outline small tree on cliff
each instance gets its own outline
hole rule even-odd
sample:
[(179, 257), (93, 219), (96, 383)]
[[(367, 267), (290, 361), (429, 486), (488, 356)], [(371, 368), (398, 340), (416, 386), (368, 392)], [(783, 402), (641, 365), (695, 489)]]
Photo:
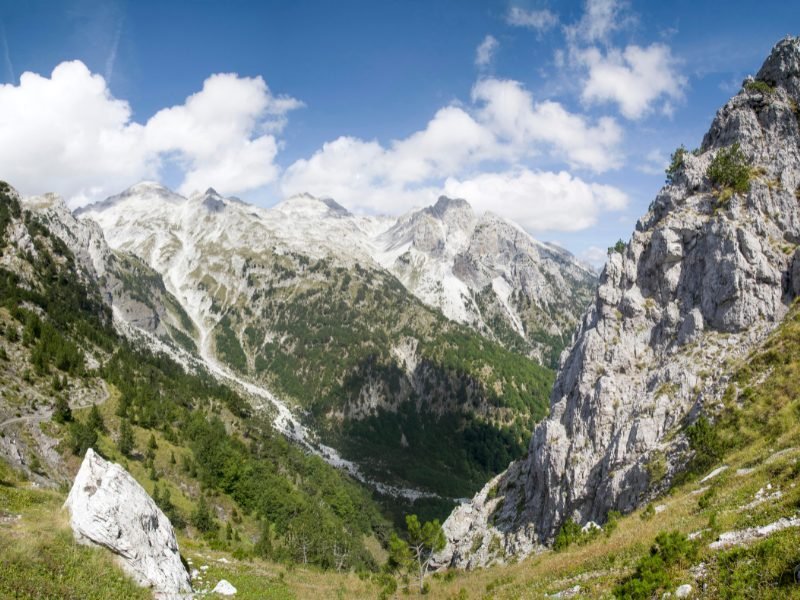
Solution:
[(421, 523), (416, 515), (406, 515), (407, 540), (403, 540), (393, 534), (390, 543), (390, 560), (402, 569), (415, 570), (418, 578), (420, 594), (425, 592), (425, 577), (434, 554), (444, 548), (446, 542), (443, 530), (438, 520)]

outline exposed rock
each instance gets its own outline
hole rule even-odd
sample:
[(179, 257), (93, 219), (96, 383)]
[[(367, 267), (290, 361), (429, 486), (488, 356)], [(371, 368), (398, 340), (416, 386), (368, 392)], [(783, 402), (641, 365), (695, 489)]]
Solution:
[(70, 522), (76, 541), (88, 545), (99, 545), (113, 552), (122, 568), (141, 586), (151, 588), (158, 599), (168, 600), (186, 597), (192, 590), (189, 576), (180, 558), (176, 537), (171, 523), (146, 492), (120, 465), (108, 462), (89, 448), (65, 504), (70, 513)]
[(724, 549), (734, 546), (743, 545), (756, 540), (764, 538), (784, 529), (791, 528), (800, 527), (800, 517), (792, 517), (790, 518), (782, 518), (770, 524), (759, 527), (755, 527), (734, 531), (722, 533), (717, 540), (708, 546), (712, 549)]
[(214, 593), (225, 596), (232, 596), (237, 593), (237, 589), (230, 583), (226, 580), (222, 578), (217, 584), (211, 592)]
[(692, 586), (689, 584), (683, 584), (677, 588), (674, 594), (676, 598), (687, 598), (691, 596), (692, 592)]
[(90, 219), (79, 219), (69, 209), (63, 199), (55, 194), (41, 195), (22, 199), (22, 206), (37, 216), (74, 254), (84, 276), (96, 281), (101, 289), (105, 303), (115, 309), (115, 313), (127, 323), (163, 338), (179, 339), (175, 332), (182, 332), (180, 339), (185, 340), (192, 332), (188, 319), (175, 298), (168, 293), (161, 277), (151, 268), (133, 255), (110, 248), (99, 225)]
[[(800, 241), (800, 209), (796, 195), (800, 184), (800, 130), (798, 123), (800, 39), (788, 38), (777, 45), (757, 76), (775, 87), (766, 96), (746, 87), (719, 110), (697, 153), (688, 153), (672, 183), (664, 187), (638, 225), (623, 253), (612, 253), (602, 274), (595, 300), (583, 319), (571, 351), (565, 353), (551, 397), (550, 415), (534, 431), (527, 456), (490, 483), (505, 500), (494, 512), (486, 508), (486, 488), (470, 504), (457, 508), (444, 525), (448, 545), (438, 558), (443, 565), (471, 567), (534, 551), (539, 544), (549, 544), (565, 520), (604, 522), (610, 510), (630, 512), (666, 486), (688, 458), (688, 444), (682, 429), (704, 412), (713, 415), (728, 381), (730, 360), (743, 357), (781, 322), (798, 289), (798, 267), (793, 257)], [(705, 174), (716, 153), (736, 142), (752, 167), (750, 190), (723, 201)], [(473, 539), (476, 531), (498, 535), (500, 551), (490, 556)], [(649, 465), (658, 460), (663, 476), (652, 482)]]

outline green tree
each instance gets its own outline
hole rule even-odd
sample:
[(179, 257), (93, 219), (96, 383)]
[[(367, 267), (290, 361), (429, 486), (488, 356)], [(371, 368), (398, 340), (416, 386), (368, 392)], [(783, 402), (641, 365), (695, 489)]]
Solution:
[(263, 558), (271, 558), (273, 554), (272, 535), (270, 522), (264, 520), (262, 524), (261, 534), (254, 546), (254, 550), (257, 555)]
[(665, 171), (666, 175), (666, 183), (670, 184), (674, 183), (674, 179), (680, 169), (684, 164), (685, 157), (688, 152), (684, 145), (680, 145), (671, 156), (670, 164)]
[(99, 411), (96, 405), (92, 405), (87, 421), (87, 425), (93, 429), (104, 434), (107, 430), (103, 418)]
[(73, 420), (71, 409), (66, 399), (62, 396), (58, 396), (56, 400), (55, 407), (52, 419), (56, 422), (62, 424)]
[(416, 515), (406, 515), (407, 535), (406, 550), (402, 549), (400, 542), (395, 539), (394, 555), (398, 561), (399, 565), (416, 567), (420, 593), (425, 592), (425, 577), (434, 554), (444, 548), (446, 541), (442, 528), (438, 520), (421, 523)]
[(204, 496), (201, 494), (197, 505), (191, 516), (190, 523), (203, 534), (205, 534), (217, 531), (217, 525), (212, 515), (209, 507)]
[(132, 428), (130, 424), (126, 419), (122, 419), (120, 427), (119, 436), (117, 443), (118, 450), (125, 456), (130, 456), (134, 448), (134, 437)]
[(96, 446), (98, 436), (96, 430), (85, 424), (79, 421), (74, 421), (70, 427), (70, 446), (73, 453), (78, 456), (83, 456), (89, 448)]

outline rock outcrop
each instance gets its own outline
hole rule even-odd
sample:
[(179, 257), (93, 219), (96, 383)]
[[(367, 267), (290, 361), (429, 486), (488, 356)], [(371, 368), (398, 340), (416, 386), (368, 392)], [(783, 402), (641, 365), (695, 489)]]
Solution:
[[(585, 315), (570, 351), (564, 355), (552, 394), (550, 416), (535, 429), (526, 458), (511, 465), (507, 472), (491, 482), (472, 502), (457, 508), (444, 525), (449, 545), (439, 557), (439, 563), (469, 568), (532, 552), (550, 542), (565, 520), (604, 522), (610, 510), (629, 511), (666, 486), (691, 451), (682, 432), (701, 412), (713, 416), (733, 362), (744, 356), (780, 322), (800, 288), (800, 126), (800, 38), (788, 38), (778, 43), (755, 79), (745, 80), (742, 90), (718, 112), (699, 149), (685, 155), (671, 182), (659, 193), (622, 252), (611, 252), (593, 304)], [(749, 190), (739, 194), (708, 178), (708, 167), (721, 151), (727, 151), (737, 143), (750, 168)]]
[(146, 492), (127, 471), (117, 464), (108, 462), (89, 448), (65, 504), (70, 513), (70, 523), (77, 541), (89, 545), (99, 545), (113, 552), (122, 568), (141, 586), (151, 588), (155, 596), (161, 600), (188, 598), (192, 590), (189, 575), (181, 560), (173, 527), (168, 519)]

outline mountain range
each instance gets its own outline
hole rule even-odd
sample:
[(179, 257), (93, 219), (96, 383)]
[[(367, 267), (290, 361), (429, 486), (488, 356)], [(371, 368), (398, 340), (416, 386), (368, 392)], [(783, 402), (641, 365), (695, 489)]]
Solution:
[(561, 249), (538, 242), (514, 224), (490, 214), (476, 215), (466, 201), (441, 198), (435, 205), (398, 218), (353, 215), (332, 200), (297, 195), (267, 210), (218, 195), (214, 190), (184, 198), (156, 183), (144, 182), (106, 200), (71, 213), (56, 195), (27, 198), (22, 202), (60, 237), (103, 291), (119, 325), (134, 337), (146, 334), (148, 343), (164, 344), (176, 359), (211, 371), (239, 389), (247, 389), (283, 433), (392, 495), (448, 499), (469, 495), (521, 453), (535, 423), (545, 415), (545, 399), (552, 380), (552, 369), (595, 284), (595, 274)]

